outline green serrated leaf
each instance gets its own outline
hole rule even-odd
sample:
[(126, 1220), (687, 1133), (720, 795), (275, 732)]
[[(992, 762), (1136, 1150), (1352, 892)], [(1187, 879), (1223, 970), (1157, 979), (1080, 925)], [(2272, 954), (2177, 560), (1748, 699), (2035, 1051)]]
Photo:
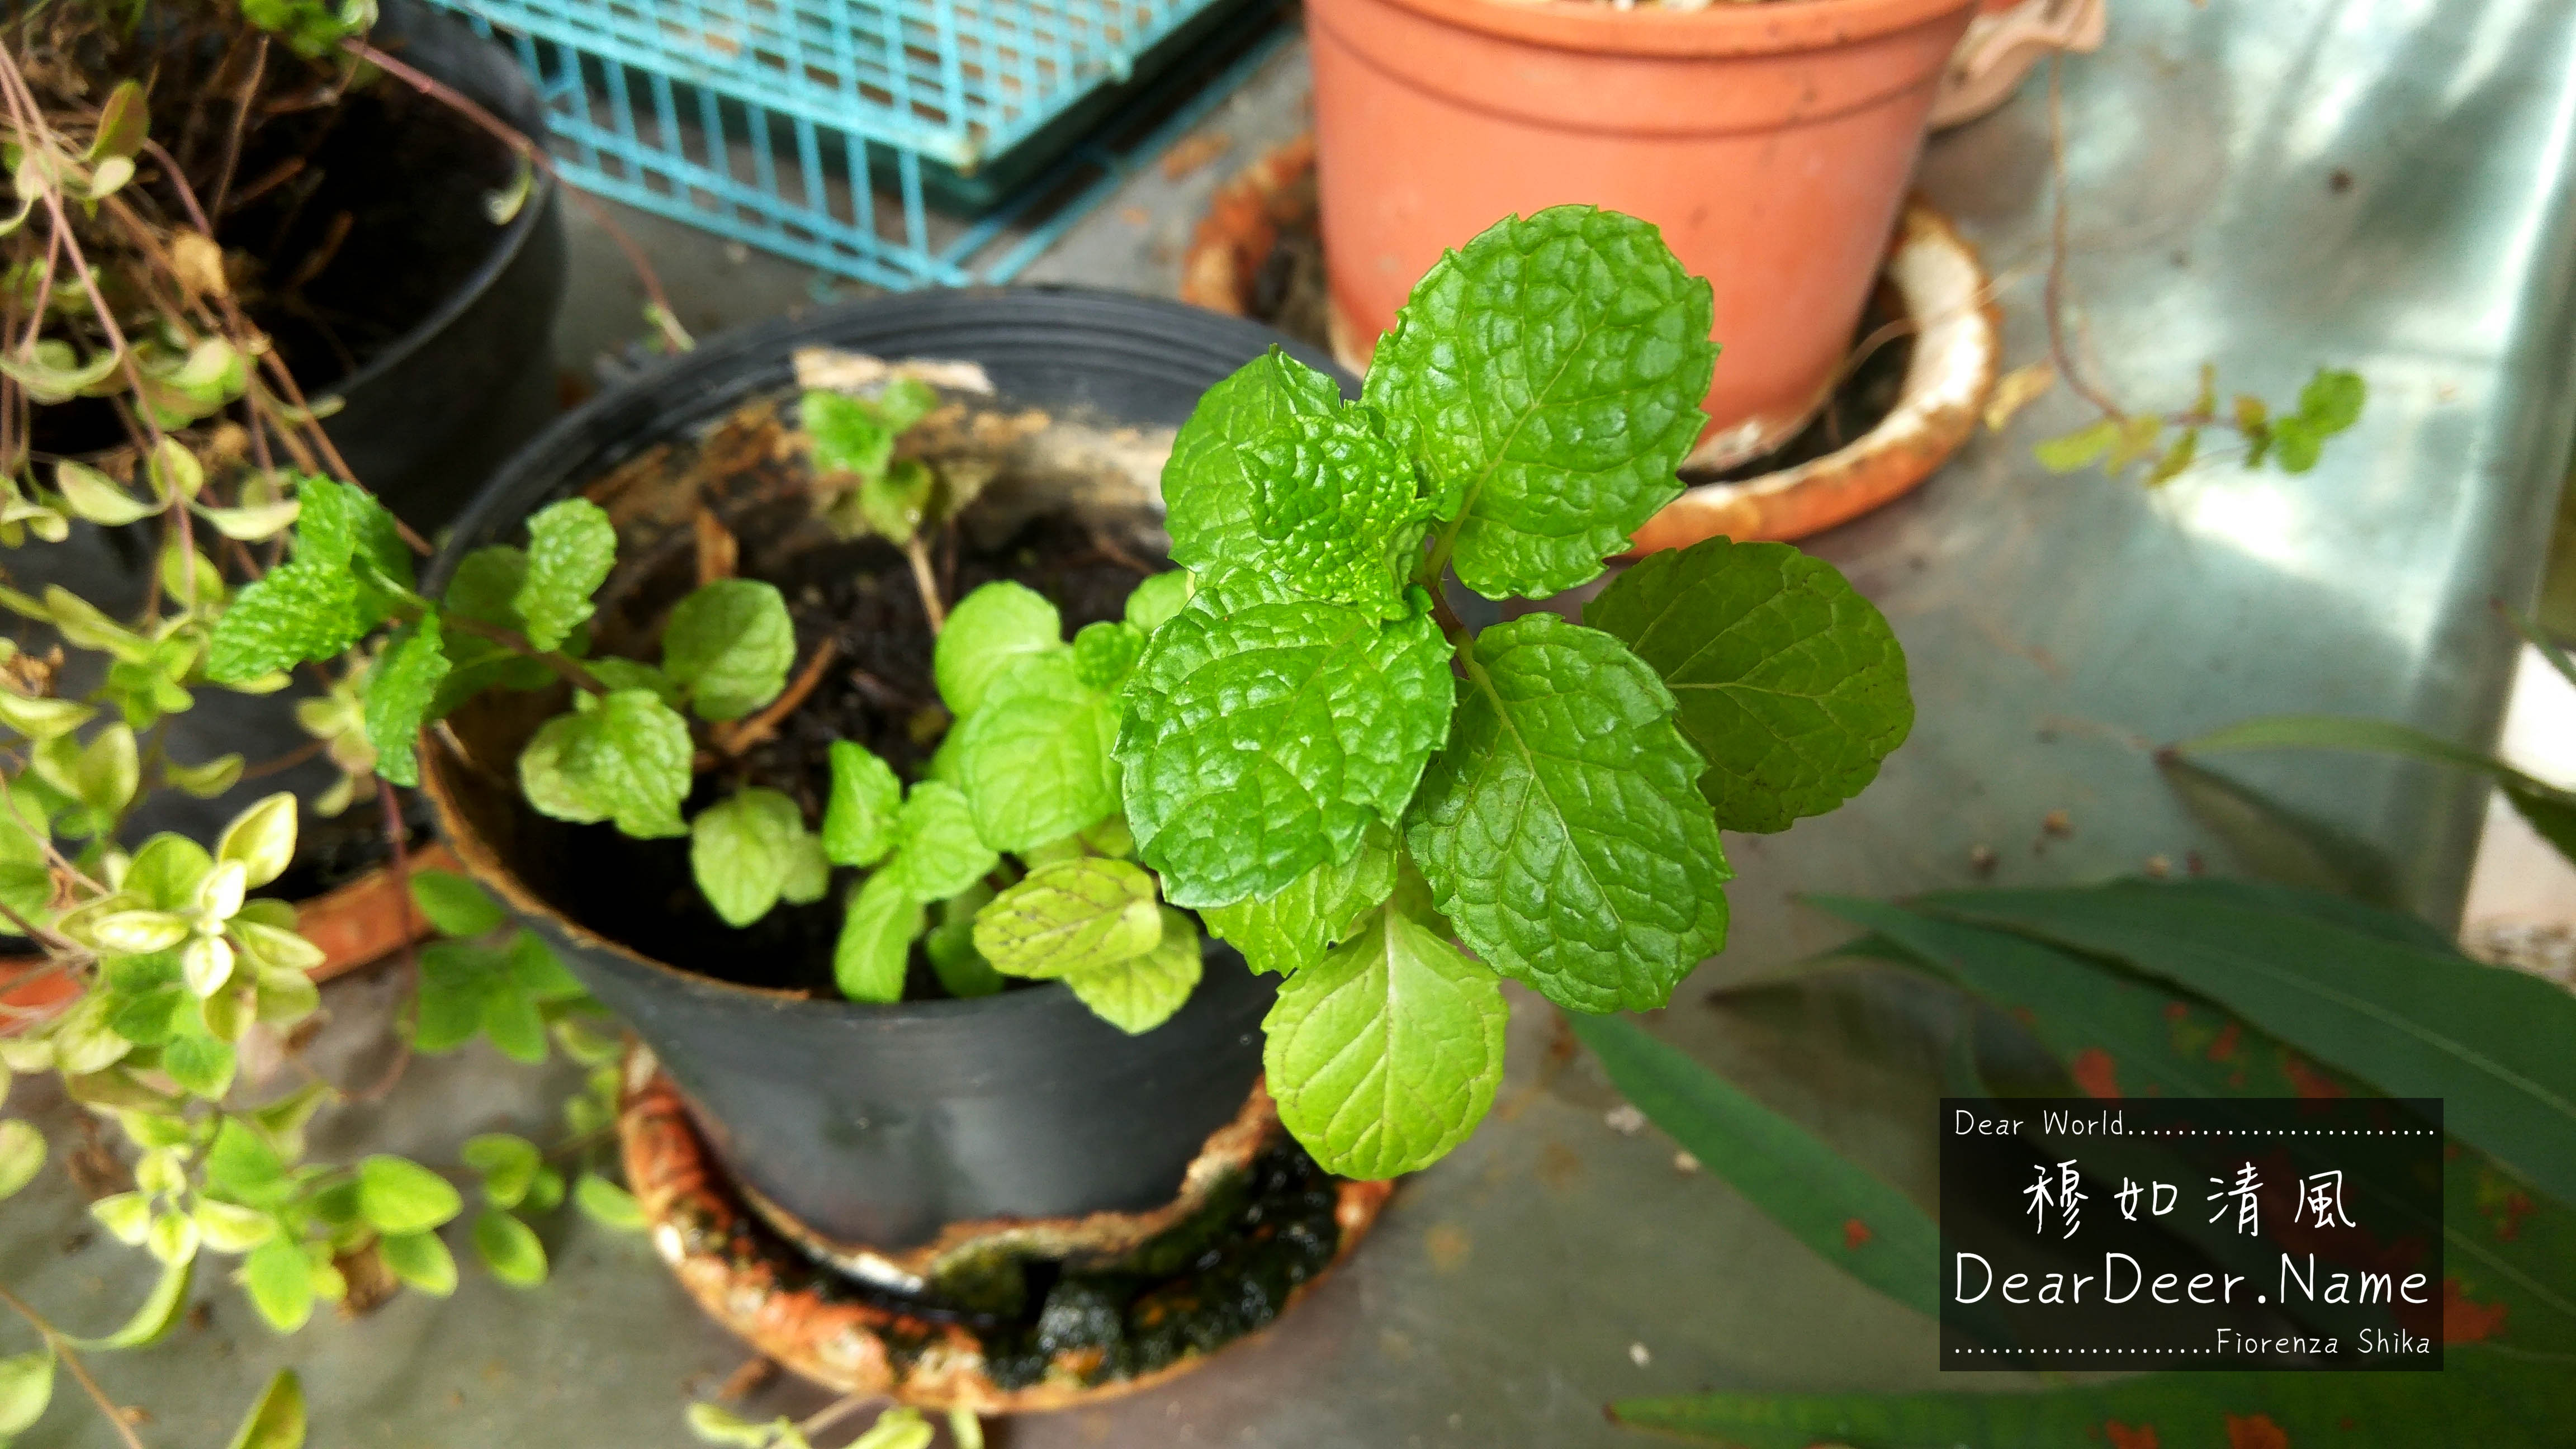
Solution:
[(463, 1204), (455, 1188), (442, 1177), (401, 1157), (377, 1153), (362, 1160), (357, 1169), (359, 1209), (364, 1220), (381, 1234), (394, 1235), (426, 1231), (446, 1222), (459, 1212)]
[(1441, 260), (1418, 284), (1374, 356), (1363, 399), (1418, 430), (1420, 457), (1440, 498), (1459, 578), (1487, 598), (1545, 597), (1588, 581), (1681, 486), (1674, 473), (1708, 421), (1702, 411), (1717, 353), (1710, 285), (1685, 273), (1650, 223), (1584, 206), (1560, 206), (1500, 222)]
[(1271, 896), (1201, 911), (1210, 931), (1241, 952), (1252, 970), (1287, 975), (1321, 958), (1330, 947), (1348, 938), (1366, 911), (1386, 900), (1396, 887), (1397, 863), (1392, 833), (1383, 826), (1372, 826), (1359, 849), (1347, 862), (1322, 862)]
[(436, 1234), (424, 1233), (380, 1237), (377, 1247), (379, 1257), (396, 1279), (407, 1286), (435, 1297), (446, 1297), (452, 1295), (457, 1282), (457, 1270), (452, 1254)]
[(829, 747), (831, 785), (821, 832), (822, 852), (835, 864), (858, 867), (872, 866), (882, 859), (895, 843), (895, 825), (901, 809), (901, 784), (890, 766), (862, 744), (836, 739)]
[(465, 876), (441, 870), (416, 870), (410, 876), (410, 888), (413, 899), (428, 921), (443, 935), (454, 938), (475, 938), (498, 928), (509, 920), (508, 911), (483, 888)]
[(1100, 821), (1119, 807), (1117, 779), (1111, 753), (1118, 721), (1108, 699), (1082, 682), (1075, 651), (1058, 650), (1017, 656), (1004, 676), (987, 687), (984, 704), (959, 725), (953, 778), (970, 806), (979, 839), (997, 850), (1019, 852), (1068, 836)]
[(1164, 928), (1152, 875), (1126, 862), (1084, 857), (1039, 866), (975, 913), (973, 946), (996, 970), (1008, 975), (1048, 980), (1119, 963), (1153, 950)]
[[(1345, 405), (1333, 380), (1273, 347), (1203, 393), (1177, 435), (1161, 480), (1174, 561), (1188, 568), (1205, 571), (1254, 558), (1264, 548), (1256, 521), (1261, 509), (1261, 489), (1248, 450), (1265, 440), (1294, 434), (1299, 419), (1330, 419)], [(1150, 599), (1166, 619), (1188, 595), (1180, 585), (1162, 584), (1158, 590), (1181, 592), (1181, 599)]]
[(1084, 626), (1073, 640), (1073, 663), (1078, 678), (1086, 688), (1114, 696), (1141, 657), (1148, 631), (1122, 621), (1100, 621)]
[(522, 579), (512, 601), (512, 611), (523, 621), (526, 638), (540, 650), (556, 650), (593, 612), (592, 596), (607, 578), (616, 560), (616, 531), (605, 510), (585, 498), (566, 498), (540, 510), (528, 519), (529, 540)]
[(1613, 636), (1540, 613), (1503, 623), (1479, 635), (1466, 665), (1468, 681), (1449, 744), (1427, 770), (1405, 837), (1442, 913), (1483, 961), (1572, 1010), (1598, 1012), (1660, 1008), (1682, 978), (1723, 944), (1727, 915), (1722, 883), (1731, 877), (1708, 804), (1696, 789), (1703, 763), (1673, 722), (1674, 698), (1652, 671)]
[(548, 1274), (547, 1255), (532, 1228), (511, 1213), (488, 1208), (479, 1213), (472, 1224), (471, 1237), (478, 1254), (496, 1278), (514, 1287), (531, 1288), (542, 1285)]
[(1678, 702), (1677, 723), (1707, 765), (1698, 782), (1722, 829), (1761, 832), (1783, 831), (1797, 818), (1828, 812), (1863, 789), (1910, 729), (1913, 715), (1903, 653), (1885, 619), (1830, 565), (1778, 543), (1738, 544), (1719, 536), (1682, 550), (1655, 553), (1625, 572), (1584, 609), (1584, 623), (1616, 637), (1659, 675)]
[(1390, 901), (1351, 939), (1287, 979), (1266, 1019), (1265, 1073), (1285, 1125), (1329, 1172), (1362, 1179), (1384, 1179), (1427, 1166), (1466, 1138), (1490, 1108), (1501, 1074), (1508, 1009), (1493, 973), (1462, 956), (1450, 942)]
[(743, 789), (701, 812), (691, 824), (691, 864), (696, 883), (718, 915), (730, 925), (745, 927), (765, 916), (777, 902), (800, 858), (799, 845), (806, 837), (802, 814), (793, 800), (777, 790), (757, 787)]
[(622, 833), (639, 838), (675, 837), (688, 833), (678, 808), (690, 789), (692, 747), (686, 721), (647, 690), (619, 690), (602, 696), (594, 709), (556, 717), (540, 729), (520, 757), (520, 778), (527, 800), (542, 813), (582, 824), (612, 819)]
[(999, 854), (978, 835), (970, 807), (959, 789), (939, 781), (916, 782), (896, 819), (894, 853), (879, 873), (892, 876), (910, 899), (920, 902), (942, 900), (961, 893), (999, 864)]
[(398, 633), (366, 676), (364, 720), (368, 737), (377, 752), (377, 772), (393, 783), (409, 787), (419, 784), (416, 751), (418, 733), (430, 719), (433, 702), (451, 666), (443, 647), (442, 630), (437, 616), (430, 613)]
[(1151, 949), (1125, 959), (1066, 972), (1062, 978), (1075, 995), (1099, 1017), (1132, 1036), (1158, 1027), (1180, 1009), (1200, 981), (1203, 966), (1199, 933), (1189, 917), (1176, 909), (1162, 907), (1160, 936)]
[(862, 477), (854, 493), (855, 508), (869, 531), (899, 545), (909, 544), (919, 531), (930, 504), (937, 478), (921, 460), (909, 458), (893, 462), (879, 475)]
[(983, 585), (962, 599), (949, 615), (934, 649), (934, 674), (941, 698), (959, 719), (969, 718), (979, 709), (990, 686), (1019, 656), (1057, 649), (1063, 645), (1061, 619), (1055, 606), (1035, 591), (1005, 579)]
[(925, 951), (944, 989), (961, 1000), (996, 994), (1005, 988), (1003, 978), (974, 946), (972, 936), (974, 917), (996, 894), (989, 885), (980, 882), (966, 892), (942, 904), (938, 924), (932, 927), (924, 938)]
[(782, 595), (769, 583), (738, 578), (717, 580), (699, 587), (675, 606), (662, 640), (664, 674), (689, 693), (695, 711), (703, 720), (736, 720), (774, 699), (784, 688), (796, 654), (793, 626)]
[(820, 473), (850, 472), (864, 479), (881, 475), (888, 465), (898, 430), (879, 418), (877, 409), (861, 399), (826, 390), (808, 390), (802, 394), (799, 405), (799, 419), (814, 443), (814, 466)]
[(361, 613), (358, 582), (340, 566), (309, 565), (302, 557), (246, 586), (218, 620), (212, 633), (206, 665), (207, 676), (218, 683), (239, 685), (305, 661), (331, 657), (345, 650), (365, 633), (371, 622)]
[(1431, 753), (1447, 735), (1454, 694), (1449, 644), (1426, 611), (1389, 625), (1356, 608), (1301, 598), (1265, 578), (1239, 574), (1206, 579), (1184, 610), (1157, 630), (1126, 691), (1117, 745), (1128, 820), (1143, 859), (1163, 875), (1166, 899), (1183, 906), (1221, 905), (1274, 894), (1320, 863), (1350, 859), (1370, 822), (1400, 819)]
[(834, 949), (835, 982), (848, 1000), (888, 1004), (902, 1000), (911, 942), (922, 933), (924, 906), (890, 867), (876, 872), (851, 891), (846, 903), (844, 921)]

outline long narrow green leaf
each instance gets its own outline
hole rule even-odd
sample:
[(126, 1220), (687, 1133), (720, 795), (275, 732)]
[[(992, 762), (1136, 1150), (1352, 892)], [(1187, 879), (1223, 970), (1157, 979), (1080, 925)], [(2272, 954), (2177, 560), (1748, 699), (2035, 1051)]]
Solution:
[(2426, 1449), (2430, 1446), (2565, 1445), (2576, 1435), (2576, 1396), (2566, 1392), (2566, 1368), (2455, 1346), (2441, 1372), (2158, 1373), (2104, 1386), (2045, 1391), (1811, 1396), (1724, 1394), (1624, 1401), (1612, 1408), (1618, 1422), (1742, 1449), (1804, 1449), (1823, 1442), (1865, 1449), (2066, 1449), (2070, 1446), (2155, 1444), (2156, 1449), (2240, 1449), (2247, 1445), (2333, 1446), (2337, 1449)]
[(1617, 1089), (1703, 1164), (1820, 1256), (1869, 1286), (1928, 1315), (1937, 1313), (1937, 1232), (1930, 1217), (1910, 1199), (1628, 1019), (1568, 1014), (1576, 1034), (1597, 1054)]
[(2393, 1096), (2444, 1098), (2447, 1129), (2517, 1169), (2560, 1201), (2576, 1203), (2576, 1018), (2576, 996), (2531, 975), (2396, 944), (2319, 921), (2189, 897), (2153, 885), (2120, 884), (2086, 890), (1961, 892), (1926, 898), (1921, 904), (1946, 915), (2005, 927), (2118, 960), (2225, 1007), (2298, 1049), (2372, 1081)]
[(67, 1340), (77, 1349), (87, 1351), (113, 1351), (147, 1346), (164, 1336), (178, 1323), (192, 1280), (195, 1258), (166, 1267), (145, 1301), (121, 1328), (100, 1338)]
[[(2277, 1039), (2145, 977), (2006, 931), (1918, 913), (1880, 902), (1822, 896), (1811, 902), (1876, 933), (1865, 940), (1903, 951), (2026, 1025), (2086, 1090), (2105, 1096), (2155, 1095), (2224, 1099), (2370, 1092), (2367, 1084), (2311, 1063)], [(2400, 1220), (2391, 1232), (2441, 1231), (2448, 1256), (2445, 1291), (2480, 1338), (2576, 1364), (2576, 1208), (2519, 1193), (2482, 1153), (2462, 1150), (2445, 1164), (2447, 1215), (2441, 1224)], [(2332, 919), (2364, 919), (2332, 898), (2268, 887), (2210, 890), (2166, 887), (2173, 896), (2270, 901)], [(2379, 1212), (2406, 1212), (2406, 1201), (2357, 1184)], [(2407, 918), (2369, 911), (2383, 930), (2408, 935)]]
[(2486, 774), (2498, 784), (2515, 808), (2563, 856), (2576, 863), (2576, 793), (2548, 784), (2492, 757), (2401, 724), (2382, 720), (2322, 715), (2273, 715), (2246, 720), (2174, 746), (2182, 754), (2203, 754), (2266, 748), (2319, 748), (2383, 754), (2448, 764)]
[(306, 1438), (307, 1414), (298, 1376), (289, 1368), (276, 1373), (237, 1431), (229, 1449), (302, 1449)]

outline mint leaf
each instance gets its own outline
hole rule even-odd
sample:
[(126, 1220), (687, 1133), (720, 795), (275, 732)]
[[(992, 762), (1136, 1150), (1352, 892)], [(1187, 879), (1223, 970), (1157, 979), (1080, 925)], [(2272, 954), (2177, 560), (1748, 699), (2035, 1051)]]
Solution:
[(619, 690), (601, 697), (581, 696), (586, 708), (555, 718), (540, 729), (520, 756), (520, 777), (524, 794), (534, 808), (552, 817), (582, 824), (612, 819), (621, 832), (637, 838), (674, 837), (688, 833), (677, 811), (690, 789), (692, 748), (686, 721), (647, 690)]
[(1910, 728), (1913, 714), (1903, 653), (1884, 618), (1832, 566), (1779, 543), (1734, 543), (1720, 536), (1679, 551), (1655, 553), (1621, 575), (1583, 610), (1585, 623), (1619, 638), (1662, 678), (1679, 703), (1678, 724), (1708, 765), (1698, 782), (1722, 829), (1763, 832), (1784, 830), (1797, 818), (1831, 810), (1866, 786)]
[(1196, 577), (1186, 568), (1177, 568), (1145, 578), (1130, 594), (1124, 605), (1124, 621), (1149, 635), (1184, 606), (1195, 591)]
[(525, 622), (526, 637), (540, 650), (556, 650), (575, 629), (593, 615), (592, 596), (608, 576), (616, 558), (616, 532), (605, 510), (585, 498), (567, 498), (538, 511), (526, 523), (530, 537), (523, 580), (513, 599), (513, 609)]
[(835, 980), (846, 999), (888, 1004), (901, 1000), (911, 941), (922, 932), (924, 908), (891, 870), (880, 870), (850, 892), (834, 955)]
[(1114, 696), (1141, 657), (1148, 631), (1125, 622), (1101, 621), (1084, 626), (1073, 639), (1073, 661), (1078, 679), (1086, 688)]
[(975, 948), (997, 971), (1014, 976), (1049, 979), (1110, 966), (1155, 949), (1164, 927), (1152, 877), (1131, 863), (1083, 856), (1039, 866), (976, 912), (972, 937)]
[(417, 740), (440, 686), (451, 666), (444, 651), (440, 621), (435, 614), (428, 614), (393, 637), (365, 680), (364, 720), (367, 734), (377, 753), (377, 772), (390, 782), (407, 787), (418, 785)]
[(1323, 861), (1350, 859), (1371, 820), (1391, 823), (1401, 816), (1431, 752), (1446, 735), (1454, 694), (1449, 645), (1417, 599), (1414, 615), (1389, 624), (1350, 606), (1303, 598), (1258, 574), (1240, 573), (1205, 579), (1187, 607), (1156, 631), (1122, 699), (1124, 716), (1116, 746), (1130, 826), (1144, 860), (1164, 875), (1167, 899), (1184, 906), (1220, 905), (1275, 893)]
[(742, 790), (701, 812), (690, 825), (692, 870), (699, 887), (720, 918), (736, 928), (749, 925), (769, 913), (806, 853), (801, 847), (807, 838), (800, 810), (792, 799), (773, 789), (754, 787)]
[(996, 850), (1022, 852), (1086, 829), (1118, 809), (1117, 779), (1110, 753), (1118, 724), (1107, 698), (1082, 683), (1075, 651), (1060, 650), (1017, 657), (1005, 678), (987, 689), (984, 704), (958, 726), (953, 779), (971, 806), (979, 839)]
[(871, 531), (899, 545), (910, 543), (918, 532), (929, 505), (936, 478), (925, 463), (909, 458), (893, 463), (880, 476), (862, 478), (855, 492), (856, 509)]
[(417, 907), (439, 933), (452, 938), (475, 938), (499, 927), (509, 920), (507, 911), (481, 886), (463, 875), (441, 870), (415, 870), (410, 877), (410, 890)]
[(1708, 421), (1701, 410), (1715, 362), (1710, 284), (1687, 275), (1646, 221), (1590, 207), (1560, 206), (1499, 223), (1444, 258), (1423, 278), (1375, 353), (1364, 401), (1418, 429), (1419, 454), (1446, 506), (1459, 578), (1485, 597), (1543, 597), (1589, 581), (1657, 509), (1680, 494), (1675, 472)]
[(1721, 883), (1731, 877), (1709, 807), (1696, 788), (1703, 762), (1673, 723), (1674, 698), (1653, 672), (1614, 637), (1541, 612), (1495, 626), (1476, 638), (1450, 743), (1426, 771), (1405, 840), (1458, 938), (1494, 969), (1530, 984), (1562, 1007), (1591, 1012), (1657, 1009), (1696, 964), (1723, 944), (1727, 915)]
[[(452, 666), (430, 707), (429, 718), (442, 718), (488, 687), (531, 689), (546, 686), (557, 677), (543, 662), (526, 658), (502, 644), (453, 629), (445, 635), (444, 647)], [(517, 632), (525, 632), (514, 602), (527, 573), (527, 557), (519, 548), (490, 546), (471, 552), (460, 561), (440, 601), (442, 612)]]
[(696, 714), (710, 721), (735, 720), (767, 703), (783, 690), (796, 653), (793, 626), (782, 595), (769, 583), (738, 578), (719, 580), (700, 586), (674, 607), (662, 640), (664, 674), (689, 693)]
[(880, 873), (893, 876), (912, 900), (923, 902), (943, 900), (961, 893), (999, 865), (999, 854), (978, 835), (967, 801), (955, 787), (936, 781), (916, 782), (896, 819), (894, 856)]
[(876, 410), (860, 399), (829, 391), (813, 390), (802, 393), (798, 417), (814, 443), (814, 465), (818, 472), (852, 472), (866, 479), (882, 474), (888, 464), (897, 430), (880, 421)]
[(1261, 513), (1262, 484), (1247, 449), (1292, 431), (1297, 419), (1329, 419), (1344, 406), (1334, 381), (1274, 347), (1204, 393), (1177, 434), (1161, 480), (1174, 562), (1202, 572), (1255, 560), (1266, 551), (1257, 521)]
[(608, 656), (584, 661), (584, 666), (594, 679), (610, 690), (640, 689), (649, 692), (676, 711), (686, 702), (683, 692), (661, 669), (630, 659)]
[(1409, 427), (1393, 426), (1372, 408), (1352, 406), (1330, 417), (1297, 416), (1278, 432), (1244, 447), (1245, 463), (1260, 488), (1253, 526), (1263, 545), (1257, 557), (1239, 561), (1260, 568), (1312, 596), (1348, 603), (1389, 619), (1404, 615), (1404, 572), (1418, 556), (1434, 503), (1418, 495)]
[(1359, 850), (1347, 861), (1320, 863), (1271, 896), (1203, 910), (1208, 929), (1241, 952), (1252, 970), (1287, 975), (1321, 958), (1329, 947), (1349, 937), (1363, 913), (1388, 898), (1396, 884), (1396, 857), (1391, 832), (1382, 826), (1371, 826)]
[(972, 938), (974, 915), (996, 895), (989, 885), (980, 883), (941, 905), (938, 924), (930, 928), (924, 939), (925, 951), (944, 989), (960, 999), (996, 994), (1005, 987), (1002, 978), (975, 947)]
[(383, 619), (392, 602), (387, 586), (409, 589), (415, 582), (413, 557), (393, 516), (371, 495), (359, 487), (316, 475), (303, 475), (295, 483), (299, 508), (294, 563), (349, 571), (359, 578), (363, 603), (369, 612), (369, 627)]
[(831, 782), (821, 833), (822, 852), (835, 864), (863, 867), (876, 864), (895, 845), (895, 822), (901, 807), (901, 785), (891, 767), (862, 744), (836, 739), (829, 747)]
[(1166, 906), (1161, 909), (1161, 934), (1157, 943), (1146, 952), (1119, 961), (1065, 973), (1064, 980), (1077, 997), (1099, 1017), (1133, 1036), (1160, 1026), (1180, 1009), (1199, 982), (1203, 967), (1198, 930), (1187, 915)]
[(961, 719), (973, 715), (981, 706), (988, 688), (1014, 660), (1023, 655), (1056, 649), (1062, 645), (1061, 620), (1054, 605), (1034, 591), (1011, 581), (994, 581), (971, 592), (950, 613), (934, 649), (934, 673), (939, 693), (952, 712)]
[(1489, 1110), (1501, 1075), (1508, 1010), (1494, 975), (1461, 955), (1448, 941), (1389, 902), (1349, 941), (1287, 979), (1266, 1019), (1265, 1072), (1283, 1122), (1326, 1170), (1358, 1179), (1384, 1179), (1424, 1167), (1463, 1141)]
[(209, 678), (221, 684), (241, 684), (304, 661), (334, 657), (362, 637), (373, 623), (361, 609), (358, 582), (340, 565), (307, 567), (300, 558), (243, 587), (212, 630), (206, 667)]

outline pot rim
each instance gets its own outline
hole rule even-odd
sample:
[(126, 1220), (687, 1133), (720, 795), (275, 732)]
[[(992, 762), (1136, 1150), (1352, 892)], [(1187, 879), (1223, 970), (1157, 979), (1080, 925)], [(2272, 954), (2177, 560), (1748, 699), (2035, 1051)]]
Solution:
[(1692, 12), (1643, 5), (1623, 11), (1598, 0), (1353, 0), (1395, 6), (1434, 21), (1497, 38), (1570, 51), (1644, 57), (1701, 58), (1749, 58), (1833, 49), (1923, 25), (1977, 7), (1981, 0), (1771, 0), (1767, 3), (1714, 3)]
[[(551, 169), (538, 168), (531, 188), (514, 217), (479, 265), (424, 317), (362, 366), (311, 390), (313, 398), (342, 397), (370, 385), (403, 364), (474, 306), (516, 261), (555, 207), (561, 188)], [(503, 53), (507, 62), (506, 94), (493, 104), (468, 96), (498, 115), (500, 120), (522, 130), (543, 152), (545, 126), (543, 105), (516, 62)], [(500, 51), (498, 42), (474, 33), (455, 17), (423, 8), (423, 14), (440, 24), (455, 26), (476, 44)], [(422, 17), (409, 15), (397, 28), (406, 31)], [(431, 73), (444, 84), (455, 85), (449, 77)], [(521, 112), (532, 125), (520, 128)], [(387, 83), (400, 83), (388, 74)]]

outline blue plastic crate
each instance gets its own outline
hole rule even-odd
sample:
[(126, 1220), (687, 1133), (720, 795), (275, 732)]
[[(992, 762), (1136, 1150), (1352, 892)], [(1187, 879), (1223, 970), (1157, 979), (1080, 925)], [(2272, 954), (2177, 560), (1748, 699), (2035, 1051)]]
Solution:
[[(1116, 182), (1233, 88), (1286, 32), (1277, 26), (1278, 0), (480, 0), (437, 0), (513, 46), (545, 98), (559, 167), (574, 185), (869, 283), (895, 289), (1007, 280)], [(1127, 113), (1154, 112), (1160, 123), (1117, 148), (1078, 143), (1069, 132), (1101, 125), (1103, 105), (1143, 69), (1169, 66), (1190, 48), (1225, 51), (1229, 62), (1215, 78), (1177, 74), (1160, 91), (1188, 82), (1201, 88), (1186, 105), (1150, 87), (1122, 99)], [(961, 231), (934, 241), (929, 202), (965, 196), (983, 213)], [(1041, 201), (1044, 220), (1012, 230)]]

